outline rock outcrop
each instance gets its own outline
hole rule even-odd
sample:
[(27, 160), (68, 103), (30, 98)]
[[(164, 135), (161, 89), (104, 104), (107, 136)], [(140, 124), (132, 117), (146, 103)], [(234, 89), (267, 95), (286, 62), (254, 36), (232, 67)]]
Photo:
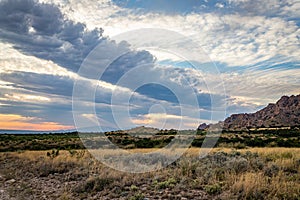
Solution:
[[(289, 97), (287, 96), (282, 96), (275, 104), (271, 103), (266, 107), (254, 113), (246, 114), (248, 113), (240, 114), (234, 114), (227, 118), (222, 122), (218, 123), (222, 125), (224, 130), (246, 130), (258, 128), (268, 128), (291, 127), (300, 127), (300, 95), (295, 96), (293, 95)], [(204, 129), (206, 129), (215, 125), (209, 125)]]
[(289, 127), (300, 126), (300, 95), (295, 96), (293, 95), (289, 97), (288, 96), (284, 96), (274, 104), (270, 104), (266, 107), (260, 110), (255, 113), (247, 114), (234, 114), (227, 118), (224, 122), (224, 129), (230, 130), (235, 129), (263, 128), (280, 127)]

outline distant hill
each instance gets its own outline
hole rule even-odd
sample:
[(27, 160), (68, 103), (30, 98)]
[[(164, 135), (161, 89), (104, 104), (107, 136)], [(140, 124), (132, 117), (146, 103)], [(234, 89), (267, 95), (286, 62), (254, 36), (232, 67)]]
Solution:
[(126, 129), (126, 133), (131, 134), (144, 134), (151, 135), (151, 134), (153, 135), (159, 132), (160, 131), (159, 129), (150, 127), (141, 126), (139, 127), (134, 128), (127, 130)]
[[(291, 127), (300, 126), (300, 95), (295, 96), (293, 95), (289, 97), (287, 96), (282, 96), (275, 104), (271, 103), (266, 107), (254, 113), (246, 114), (248, 113), (240, 114), (234, 114), (224, 120), (223, 125), (224, 130), (242, 130), (254, 128), (266, 128), (287, 127)], [(205, 126), (205, 124), (201, 124), (198, 129), (207, 129), (210, 125)]]
[(266, 107), (260, 110), (255, 113), (247, 114), (234, 114), (227, 118), (224, 122), (224, 129), (236, 129), (251, 128), (286, 127), (300, 126), (300, 95), (295, 96), (293, 95), (289, 97), (288, 96), (284, 96), (274, 104), (272, 103)]

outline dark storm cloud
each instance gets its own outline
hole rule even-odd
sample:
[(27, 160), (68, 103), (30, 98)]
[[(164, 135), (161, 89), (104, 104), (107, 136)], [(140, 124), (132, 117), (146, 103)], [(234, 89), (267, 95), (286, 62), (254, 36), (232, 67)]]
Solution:
[[(113, 61), (107, 68), (104, 72), (101, 78), (101, 80), (114, 84), (118, 82), (120, 78), (130, 70), (141, 65), (147, 64), (149, 65), (149, 69), (150, 71), (153, 67), (153, 63), (155, 62), (155, 59), (149, 52), (145, 51), (137, 51), (139, 52), (134, 51), (130, 51)], [(145, 74), (147, 73), (145, 70)]]
[(77, 71), (82, 61), (94, 47), (106, 39), (102, 35), (102, 29), (95, 29), (91, 31), (87, 30), (85, 24), (75, 22), (65, 19), (62, 13), (56, 6), (49, 4), (43, 4), (33, 0), (4, 0), (0, 2), (0, 37), (2, 41), (12, 43), (15, 48), (28, 55), (32, 55), (42, 59), (51, 60), (60, 65), (73, 71)]
[[(113, 83), (131, 68), (143, 62), (151, 63), (155, 60), (152, 55), (146, 51), (141, 51), (135, 52), (131, 50), (128, 43), (122, 42), (118, 44), (102, 35), (103, 31), (102, 29), (87, 30), (85, 24), (75, 22), (65, 19), (59, 8), (51, 4), (43, 4), (33, 0), (4, 0), (0, 2), (0, 37), (2, 41), (12, 43), (15, 48), (27, 55), (32, 55), (45, 60), (50, 60), (59, 65), (75, 72), (77, 71), (85, 58), (97, 45), (98, 47), (96, 57), (96, 61), (93, 67), (97, 68), (102, 67), (106, 67), (106, 64), (111, 64), (106, 60), (111, 60), (112, 64), (106, 73), (103, 79), (108, 82)], [(119, 57), (115, 57), (122, 52), (126, 52), (126, 55)]]

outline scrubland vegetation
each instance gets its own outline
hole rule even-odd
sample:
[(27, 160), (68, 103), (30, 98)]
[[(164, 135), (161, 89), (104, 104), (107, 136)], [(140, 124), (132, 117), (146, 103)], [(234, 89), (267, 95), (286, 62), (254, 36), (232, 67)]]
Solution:
[[(275, 199), (300, 200), (300, 147), (300, 133), (299, 128), (287, 130), (270, 130), (227, 132), (222, 133), (214, 149), (204, 158), (199, 158), (199, 149), (208, 133), (204, 131), (193, 132), (195, 137), (190, 149), (179, 159), (175, 162), (162, 169), (140, 174), (120, 172), (106, 166), (92, 156), (91, 152), (96, 151), (103, 143), (103, 137), (107, 138), (116, 145), (130, 152), (137, 152), (141, 153), (152, 152), (166, 145), (176, 136), (191, 137), (191, 131), (162, 130), (155, 134), (144, 137), (138, 134), (128, 134), (123, 131), (108, 132), (101, 136), (95, 133), (85, 134), (80, 138), (77, 133), (57, 134), (16, 135), (0, 134), (0, 199), (6, 200), (11, 199), (122, 199), (130, 200), (163, 199)], [(106, 149), (103, 156), (110, 158), (116, 155), (116, 151), (112, 149)], [(86, 151), (83, 140), (89, 145), (90, 151)]]
[[(127, 149), (142, 148), (160, 148), (166, 146), (177, 135), (182, 135), (187, 137), (191, 136), (191, 137), (195, 136), (191, 145), (193, 147), (201, 147), (206, 136), (207, 132), (205, 131), (191, 131), (161, 130), (157, 133), (152, 135), (147, 135), (133, 134), (129, 134), (125, 131), (119, 131), (107, 132), (100, 136), (96, 133), (81, 133), (80, 137), (76, 132), (72, 133), (58, 134), (19, 134), (14, 135), (10, 134), (0, 134), (0, 152), (27, 150), (45, 150), (58, 149), (62, 150), (77, 149), (85, 149), (85, 145), (89, 144), (89, 149), (96, 149), (103, 144), (103, 138), (106, 137), (115, 144), (121, 148)], [(216, 147), (239, 148), (256, 147), (300, 147), (300, 129), (296, 127), (292, 129), (268, 130), (236, 131), (225, 131), (219, 136)], [(90, 140), (83, 145), (82, 141), (79, 137)]]
[[(199, 149), (191, 148), (184, 156), (166, 168), (156, 171), (140, 174), (134, 174), (122, 172), (109, 168), (93, 158), (87, 150), (59, 150), (12, 152), (0, 153), (0, 199), (127, 199), (131, 200), (144, 199), (290, 199), (299, 199), (300, 193), (300, 148), (253, 148), (236, 150), (232, 148), (216, 148), (206, 157), (199, 159)], [(134, 149), (128, 151), (141, 152), (151, 151), (154, 149)], [(107, 151), (108, 157), (111, 151)]]

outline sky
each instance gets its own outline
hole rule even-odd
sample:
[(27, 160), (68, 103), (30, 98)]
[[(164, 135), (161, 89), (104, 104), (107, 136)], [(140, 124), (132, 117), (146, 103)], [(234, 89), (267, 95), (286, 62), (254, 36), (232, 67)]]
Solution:
[(300, 0), (290, 0), (145, 0), (0, 0), (0, 129), (15, 130), (66, 130), (78, 128), (85, 131), (126, 129), (142, 125), (161, 128), (195, 129), (201, 123), (214, 123), (234, 113), (255, 112), (270, 103), (275, 102), (282, 96), (300, 94)]

